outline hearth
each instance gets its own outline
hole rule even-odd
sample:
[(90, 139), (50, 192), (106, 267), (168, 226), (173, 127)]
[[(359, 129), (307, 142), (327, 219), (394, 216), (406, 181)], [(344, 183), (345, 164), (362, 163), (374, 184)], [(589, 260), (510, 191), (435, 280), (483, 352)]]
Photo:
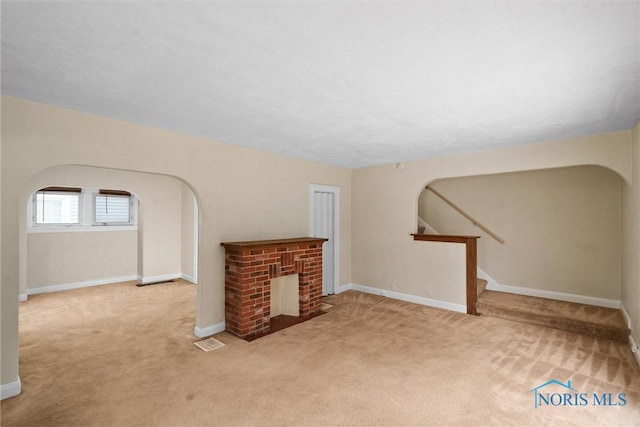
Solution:
[[(227, 330), (244, 339), (251, 339), (271, 333), (271, 318), (277, 315), (295, 315), (297, 322), (307, 320), (320, 314), (322, 291), (322, 244), (328, 239), (320, 238), (303, 237), (301, 238), (240, 242), (225, 242), (220, 244), (225, 248), (225, 318)], [(278, 294), (275, 308), (280, 311), (272, 316), (272, 280), (282, 276), (297, 275), (297, 315), (290, 297), (282, 293), (292, 286), (289, 278), (289, 285), (285, 284), (275, 290)], [(286, 314), (281, 310), (286, 305)]]

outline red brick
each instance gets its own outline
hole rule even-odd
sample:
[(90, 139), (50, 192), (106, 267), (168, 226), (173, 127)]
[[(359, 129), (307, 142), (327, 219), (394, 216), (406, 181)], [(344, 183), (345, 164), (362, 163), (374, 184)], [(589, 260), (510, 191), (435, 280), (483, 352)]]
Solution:
[(317, 244), (297, 243), (296, 244), (271, 247), (227, 251), (225, 258), (225, 311), (228, 330), (242, 337), (252, 336), (269, 331), (270, 302), (271, 290), (269, 278), (299, 273), (299, 287), (300, 315), (304, 317), (319, 310), (321, 305), (322, 269), (322, 246)]

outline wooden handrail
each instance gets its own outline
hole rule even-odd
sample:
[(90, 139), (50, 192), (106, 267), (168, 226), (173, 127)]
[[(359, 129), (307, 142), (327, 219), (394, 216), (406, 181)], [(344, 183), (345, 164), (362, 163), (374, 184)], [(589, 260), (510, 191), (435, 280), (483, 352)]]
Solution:
[(495, 233), (482, 224), (476, 219), (469, 214), (460, 207), (436, 190), (429, 186), (427, 186), (426, 189), (432, 192), (441, 199), (448, 204), (467, 219), (473, 223), (473, 224), (481, 229), (497, 241), (503, 245), (506, 241), (500, 237)]

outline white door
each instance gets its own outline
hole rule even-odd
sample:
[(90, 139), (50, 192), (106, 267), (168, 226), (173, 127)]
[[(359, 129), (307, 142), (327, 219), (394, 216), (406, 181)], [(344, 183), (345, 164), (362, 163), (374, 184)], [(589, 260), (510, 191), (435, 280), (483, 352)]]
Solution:
[(337, 187), (316, 186), (312, 186), (310, 194), (310, 221), (311, 236), (316, 237), (320, 237), (329, 239), (323, 245), (323, 296), (336, 293), (338, 281), (338, 265), (337, 261), (338, 257), (338, 211), (339, 195)]

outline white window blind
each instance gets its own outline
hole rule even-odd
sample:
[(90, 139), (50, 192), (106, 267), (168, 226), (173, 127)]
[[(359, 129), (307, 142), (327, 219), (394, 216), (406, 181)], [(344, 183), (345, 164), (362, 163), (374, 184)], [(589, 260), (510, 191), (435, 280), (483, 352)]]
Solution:
[(80, 224), (80, 200), (81, 194), (80, 189), (56, 187), (42, 189), (36, 192), (34, 203), (35, 212), (34, 217), (36, 225), (52, 225), (54, 224), (65, 225)]
[(95, 223), (110, 224), (127, 224), (131, 223), (131, 199), (130, 195), (114, 194), (106, 193), (101, 190), (100, 194), (96, 194), (95, 199)]

